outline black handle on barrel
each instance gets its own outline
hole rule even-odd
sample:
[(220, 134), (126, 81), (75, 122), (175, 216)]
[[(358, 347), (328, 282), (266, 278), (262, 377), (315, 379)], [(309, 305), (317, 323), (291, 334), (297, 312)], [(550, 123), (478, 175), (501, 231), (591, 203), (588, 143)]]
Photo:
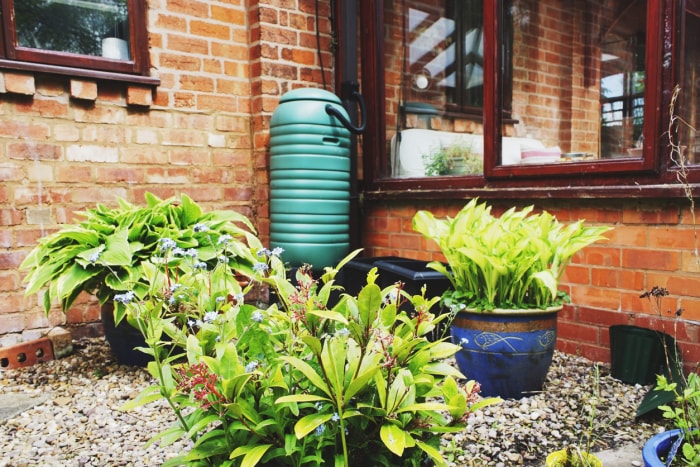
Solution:
[(353, 125), (337, 108), (330, 104), (327, 104), (325, 108), (327, 114), (335, 117), (350, 131), (355, 134), (361, 134), (365, 129), (366, 119), (365, 121), (366, 113), (365, 103), (362, 95), (356, 91), (351, 94), (353, 98), (358, 101), (360, 108), (360, 112), (362, 123), (358, 126)]

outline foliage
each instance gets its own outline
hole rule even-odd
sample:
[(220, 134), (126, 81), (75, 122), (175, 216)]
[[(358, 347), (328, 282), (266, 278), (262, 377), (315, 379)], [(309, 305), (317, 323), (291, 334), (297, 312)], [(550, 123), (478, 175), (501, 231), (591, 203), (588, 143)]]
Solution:
[[(664, 418), (671, 420), (676, 428), (682, 430), (682, 434), (672, 448), (668, 464), (676, 455), (680, 446), (684, 464), (696, 466), (700, 465), (700, 375), (694, 372), (684, 375), (682, 359), (677, 348), (670, 348), (664, 339), (664, 348), (668, 373), (657, 375), (657, 390), (670, 392), (674, 394), (673, 405), (660, 405), (659, 408)], [(654, 286), (639, 297), (649, 300), (654, 311), (661, 316), (663, 298), (669, 295), (668, 289), (662, 287)], [(682, 316), (682, 308), (672, 312), (677, 320)]]
[[(366, 286), (356, 296), (342, 295), (334, 305), (330, 302), (337, 270), (354, 255), (349, 256), (336, 268), (327, 268), (319, 280), (314, 278), (308, 265), (297, 269), (295, 286), (288, 279), (278, 250), (259, 249), (252, 283), (241, 291), (227, 262), (219, 263), (209, 270), (196, 269), (191, 258), (157, 257), (146, 270), (149, 287), (148, 299), (129, 302), (129, 319), (143, 331), (153, 360), (147, 368), (157, 382), (124, 406), (126, 410), (164, 397), (177, 416), (178, 423), (152, 440), (167, 444), (185, 436), (193, 441), (192, 449), (171, 460), (167, 465), (320, 465), (419, 465), (424, 455), (445, 466), (439, 451), (440, 434), (463, 430), (470, 412), (496, 401), (477, 397), (479, 385), (473, 381), (459, 384), (464, 375), (443, 360), (453, 355), (460, 347), (444, 341), (429, 342), (425, 337), (440, 320), (429, 311), (439, 298), (410, 297), (395, 286), (381, 290), (376, 283), (376, 269), (369, 272)], [(244, 302), (243, 295), (256, 281), (271, 286), (277, 302), (262, 308)], [(401, 300), (410, 300), (415, 311), (410, 317), (398, 307)], [(172, 270), (182, 271), (179, 277), (173, 277)]]
[(664, 418), (669, 419), (674, 423), (675, 427), (682, 430), (683, 434), (678, 441), (681, 448), (682, 458), (685, 464), (696, 466), (700, 465), (700, 417), (700, 375), (692, 371), (687, 377), (682, 385), (670, 380), (664, 375), (657, 375), (657, 389), (675, 393), (675, 405), (663, 405), (659, 406)]
[(447, 146), (441, 145), (438, 149), (422, 156), (425, 166), (425, 174), (429, 176), (456, 174), (478, 174), (483, 173), (483, 157), (472, 153), (471, 146), (461, 142)]
[(511, 208), (499, 217), (492, 216), (490, 207), (474, 198), (453, 218), (438, 219), (430, 211), (418, 211), (413, 219), (414, 229), (438, 244), (450, 268), (439, 262), (433, 262), (428, 265), (450, 278), (453, 289), (446, 292), (442, 297), (446, 305), (453, 308), (473, 308), (481, 311), (499, 308), (508, 309), (543, 309), (561, 304), (567, 298), (557, 289), (560, 277), (576, 252), (602, 238), (602, 234), (611, 228), (602, 226), (587, 228), (582, 220), (568, 225), (561, 224), (555, 217), (545, 211), (532, 215), (533, 206), (518, 210)]
[[(147, 192), (145, 206), (139, 207), (120, 199), (115, 209), (101, 204), (80, 214), (85, 218), (75, 225), (67, 225), (60, 230), (40, 239), (37, 245), (22, 262), (20, 268), (28, 271), (26, 278), (26, 296), (46, 289), (43, 297), (44, 309), (48, 314), (53, 303), (58, 302), (65, 313), (81, 292), (94, 293), (102, 305), (119, 293), (132, 292), (141, 299), (147, 294), (148, 285), (144, 280), (145, 273), (143, 263), (164, 248), (162, 239), (169, 238), (179, 246), (181, 255), (192, 255), (195, 251), (199, 260), (210, 265), (216, 264), (220, 241), (225, 240), (227, 254), (236, 262), (235, 267), (243, 272), (249, 271), (255, 261), (245, 244), (256, 240), (252, 223), (244, 216), (232, 211), (215, 211), (204, 213), (201, 207), (186, 195), (164, 201)], [(118, 300), (115, 304), (115, 319), (119, 323), (126, 309)]]

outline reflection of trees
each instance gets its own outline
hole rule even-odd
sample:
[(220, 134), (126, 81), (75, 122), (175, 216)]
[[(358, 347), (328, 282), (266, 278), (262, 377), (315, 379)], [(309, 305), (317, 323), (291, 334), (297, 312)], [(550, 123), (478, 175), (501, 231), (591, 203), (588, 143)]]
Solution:
[(101, 39), (110, 36), (128, 38), (128, 32), (123, 30), (126, 25), (127, 11), (126, 0), (104, 0), (97, 2), (86, 0), (22, 0), (14, 2), (18, 46), (96, 56), (101, 55)]

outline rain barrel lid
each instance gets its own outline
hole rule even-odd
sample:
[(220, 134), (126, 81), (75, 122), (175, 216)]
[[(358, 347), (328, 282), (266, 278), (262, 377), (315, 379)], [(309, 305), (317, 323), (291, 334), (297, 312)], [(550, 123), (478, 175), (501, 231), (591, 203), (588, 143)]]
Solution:
[(341, 100), (334, 94), (328, 91), (318, 88), (299, 88), (286, 93), (281, 97), (279, 102), (282, 103), (300, 100), (304, 100), (306, 101), (310, 100), (323, 101), (342, 105)]
[(300, 88), (285, 93), (281, 98), (278, 106), (273, 113), (270, 123), (272, 136), (276, 136), (276, 128), (285, 125), (307, 124), (322, 127), (322, 134), (330, 136), (340, 136), (335, 133), (336, 129), (340, 129), (341, 135), (349, 135), (349, 130), (345, 128), (340, 120), (326, 112), (326, 106), (330, 105), (340, 112), (345, 118), (349, 119), (340, 99), (334, 93), (318, 88)]

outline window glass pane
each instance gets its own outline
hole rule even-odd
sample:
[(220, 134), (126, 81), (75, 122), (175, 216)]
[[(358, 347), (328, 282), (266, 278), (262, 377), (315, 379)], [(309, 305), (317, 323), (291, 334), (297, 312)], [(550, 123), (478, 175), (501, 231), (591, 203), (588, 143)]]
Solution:
[(14, 5), (17, 36), (17, 45), (21, 47), (94, 56), (100, 56), (114, 59), (129, 60), (128, 38), (129, 40), (127, 0), (15, 0)]
[(385, 177), (414, 177), (478, 175), (483, 173), (483, 134), (481, 107), (483, 103), (483, 16), (481, 0), (437, 0), (431, 1), (385, 0), (385, 81), (387, 136), (387, 163), (381, 175)]
[(505, 36), (501, 41), (503, 47), (512, 47), (512, 59), (504, 52), (504, 67), (511, 66), (512, 78), (512, 94), (512, 119), (504, 119), (502, 126), (503, 141), (502, 164), (548, 164), (587, 160), (641, 157), (645, 74), (645, 49), (646, 3), (642, 1), (606, 0), (599, 2), (562, 2), (558, 0), (506, 0), (505, 5), (505, 20), (504, 35), (512, 34), (512, 45)]
[[(682, 80), (680, 86), (680, 92), (678, 96), (677, 111), (682, 121), (678, 127), (680, 139), (679, 149), (682, 153), (686, 163), (695, 164), (700, 164), (700, 136), (697, 131), (700, 127), (700, 44), (698, 40), (698, 31), (700, 31), (700, 0), (686, 1), (686, 10), (683, 16), (682, 48), (681, 64)], [(678, 153), (673, 156), (678, 160)]]

